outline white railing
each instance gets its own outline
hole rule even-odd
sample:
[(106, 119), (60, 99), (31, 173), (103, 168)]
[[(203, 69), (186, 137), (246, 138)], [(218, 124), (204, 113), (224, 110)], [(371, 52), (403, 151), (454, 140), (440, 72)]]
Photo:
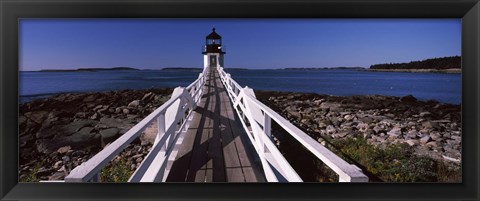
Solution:
[(147, 127), (156, 120), (158, 130), (156, 138), (151, 150), (130, 178), (128, 182), (142, 182), (165, 181), (169, 169), (176, 154), (174, 148), (177, 141), (181, 136), (185, 134), (192, 117), (191, 113), (195, 108), (202, 95), (202, 91), (209, 68), (204, 68), (203, 72), (199, 74), (198, 78), (186, 88), (180, 87), (175, 88), (170, 99), (120, 137), (90, 159), (84, 163), (72, 170), (69, 175), (65, 177), (65, 182), (98, 182), (100, 177), (100, 172), (109, 162), (129, 145), (134, 140), (140, 136)]
[(339, 182), (368, 182), (368, 177), (357, 166), (349, 164), (331, 151), (326, 148), (274, 111), (256, 99), (253, 90), (247, 87), (243, 88), (224, 71), (222, 67), (218, 67), (218, 72), (231, 100), (234, 104), (235, 109), (240, 118), (241, 122), (249, 137), (260, 159), (267, 181), (279, 181), (300, 182), (302, 180), (276, 147), (271, 134), (271, 121), (273, 120), (308, 150), (335, 172), (339, 175)]

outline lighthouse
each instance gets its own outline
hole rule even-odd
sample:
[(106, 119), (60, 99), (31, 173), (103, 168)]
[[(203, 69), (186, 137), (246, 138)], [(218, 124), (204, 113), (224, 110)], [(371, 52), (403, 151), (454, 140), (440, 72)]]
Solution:
[(215, 68), (221, 66), (222, 68), (224, 63), (223, 61), (225, 52), (222, 48), (222, 40), (220, 35), (216, 33), (215, 28), (213, 28), (211, 33), (206, 37), (206, 44), (203, 48), (202, 54), (204, 55), (204, 68), (211, 67)]

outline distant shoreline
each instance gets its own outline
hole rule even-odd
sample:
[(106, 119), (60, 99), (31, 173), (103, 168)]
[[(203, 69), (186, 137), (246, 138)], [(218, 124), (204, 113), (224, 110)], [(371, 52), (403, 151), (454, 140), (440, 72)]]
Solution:
[(463, 71), (459, 68), (453, 68), (449, 69), (364, 69), (368, 71), (381, 72), (403, 72), (420, 73), (460, 73)]
[(87, 68), (69, 69), (43, 69), (38, 71), (41, 72), (88, 72), (103, 71), (107, 71), (126, 70), (139, 70), (139, 69), (128, 67), (114, 67), (112, 68)]

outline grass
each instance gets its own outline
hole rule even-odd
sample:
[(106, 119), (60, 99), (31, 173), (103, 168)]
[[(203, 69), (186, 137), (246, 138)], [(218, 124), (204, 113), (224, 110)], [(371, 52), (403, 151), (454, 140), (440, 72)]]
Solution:
[(414, 155), (414, 150), (406, 144), (389, 145), (384, 148), (377, 147), (368, 143), (365, 138), (346, 138), (342, 139), (332, 139), (328, 140), (342, 153), (344, 159), (352, 163), (356, 164), (373, 177), (373, 181), (396, 182), (457, 182), (461, 181), (461, 170), (450, 170), (443, 162), (427, 157)]
[(102, 170), (100, 174), (100, 182), (128, 182), (128, 180), (133, 173), (130, 166), (127, 164), (127, 160), (125, 158), (121, 158), (118, 162), (113, 163), (111, 162), (104, 168)]
[(19, 180), (19, 182), (39, 182), (41, 178), (37, 177), (37, 174), (39, 170), (43, 165), (43, 163), (39, 162), (40, 163), (35, 163), (35, 165), (32, 170), (28, 175), (28, 176)]

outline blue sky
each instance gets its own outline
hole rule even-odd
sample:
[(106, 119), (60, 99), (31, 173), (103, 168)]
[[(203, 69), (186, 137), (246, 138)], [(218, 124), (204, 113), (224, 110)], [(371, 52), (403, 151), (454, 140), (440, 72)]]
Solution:
[(357, 66), (368, 67), (374, 64), (403, 62), (438, 57), (461, 55), (461, 19), (120, 19), (119, 19), (22, 19), (20, 23), (20, 70), (61, 69), (72, 69), (90, 67), (102, 68), (124, 66), (142, 69), (159, 69), (165, 67), (202, 67), (203, 63), (201, 47), (205, 42), (205, 38), (214, 26), (222, 37), (227, 53), (225, 57), (225, 67), (246, 68), (279, 68)]

